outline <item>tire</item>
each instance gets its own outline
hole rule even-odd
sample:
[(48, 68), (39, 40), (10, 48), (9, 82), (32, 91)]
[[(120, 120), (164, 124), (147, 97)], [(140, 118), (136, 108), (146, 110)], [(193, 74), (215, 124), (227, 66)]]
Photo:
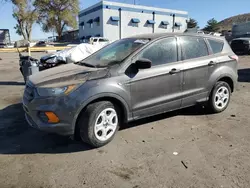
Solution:
[(111, 141), (112, 141), (116, 133), (119, 129), (120, 121), (120, 110), (115, 105), (108, 101), (101, 101), (89, 105), (81, 115), (79, 120), (77, 124), (78, 130), (77, 128), (78, 133), (76, 133), (81, 140), (86, 143), (96, 148), (101, 147), (107, 144)]
[(223, 81), (220, 81), (216, 83), (210, 95), (209, 101), (209, 105), (208, 103), (211, 112), (214, 113), (218, 113), (222, 112), (227, 109), (228, 106), (230, 102), (231, 96), (231, 89), (228, 83), (227, 83)]

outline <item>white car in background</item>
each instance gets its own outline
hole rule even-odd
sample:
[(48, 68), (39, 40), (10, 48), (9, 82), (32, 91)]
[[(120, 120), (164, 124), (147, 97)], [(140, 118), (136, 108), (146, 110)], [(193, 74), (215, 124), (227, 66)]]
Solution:
[(198, 34), (206, 34), (202, 31), (197, 31)]
[(209, 35), (217, 36), (221, 36), (223, 34), (215, 32), (210, 32)]
[(110, 43), (111, 42), (107, 39), (102, 37), (92, 37), (89, 39), (89, 43), (93, 45), (100, 44), (98, 45), (103, 45), (104, 46)]

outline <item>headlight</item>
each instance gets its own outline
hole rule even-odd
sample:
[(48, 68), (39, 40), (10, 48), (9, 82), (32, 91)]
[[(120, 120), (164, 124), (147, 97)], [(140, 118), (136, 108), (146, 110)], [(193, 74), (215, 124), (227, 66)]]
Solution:
[(38, 95), (43, 97), (56, 96), (64, 94), (66, 95), (68, 94), (75, 89), (77, 85), (69, 85), (71, 86), (67, 86), (58, 88), (37, 88), (37, 91)]

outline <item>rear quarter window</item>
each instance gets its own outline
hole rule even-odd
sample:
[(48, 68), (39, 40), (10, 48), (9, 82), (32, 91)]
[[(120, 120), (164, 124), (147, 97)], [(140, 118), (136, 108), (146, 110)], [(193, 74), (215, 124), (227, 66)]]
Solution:
[(222, 52), (224, 44), (223, 42), (218, 41), (210, 39), (207, 39), (209, 43), (213, 53), (215, 54), (218, 53)]
[(208, 48), (203, 38), (201, 37), (183, 36), (181, 38), (180, 36), (180, 41), (182, 48), (182, 55), (184, 60), (192, 59), (201, 57), (208, 56), (209, 55), (208, 50)]

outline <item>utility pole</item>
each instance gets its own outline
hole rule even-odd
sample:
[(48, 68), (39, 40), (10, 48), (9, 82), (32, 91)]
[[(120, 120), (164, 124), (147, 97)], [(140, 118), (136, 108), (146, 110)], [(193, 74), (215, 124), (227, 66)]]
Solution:
[(134, 0), (134, 5), (136, 5), (136, 0)]
[(175, 14), (172, 14), (173, 20), (173, 25), (172, 32), (176, 31), (175, 30)]
[[(155, 33), (155, 24), (152, 24), (153, 29), (153, 33)], [(155, 21), (155, 12), (153, 12), (153, 21)]]
[(121, 14), (122, 9), (120, 8), (118, 9), (119, 13), (119, 39), (123, 38), (122, 37), (122, 24), (121, 26), (122, 22), (122, 12)]

